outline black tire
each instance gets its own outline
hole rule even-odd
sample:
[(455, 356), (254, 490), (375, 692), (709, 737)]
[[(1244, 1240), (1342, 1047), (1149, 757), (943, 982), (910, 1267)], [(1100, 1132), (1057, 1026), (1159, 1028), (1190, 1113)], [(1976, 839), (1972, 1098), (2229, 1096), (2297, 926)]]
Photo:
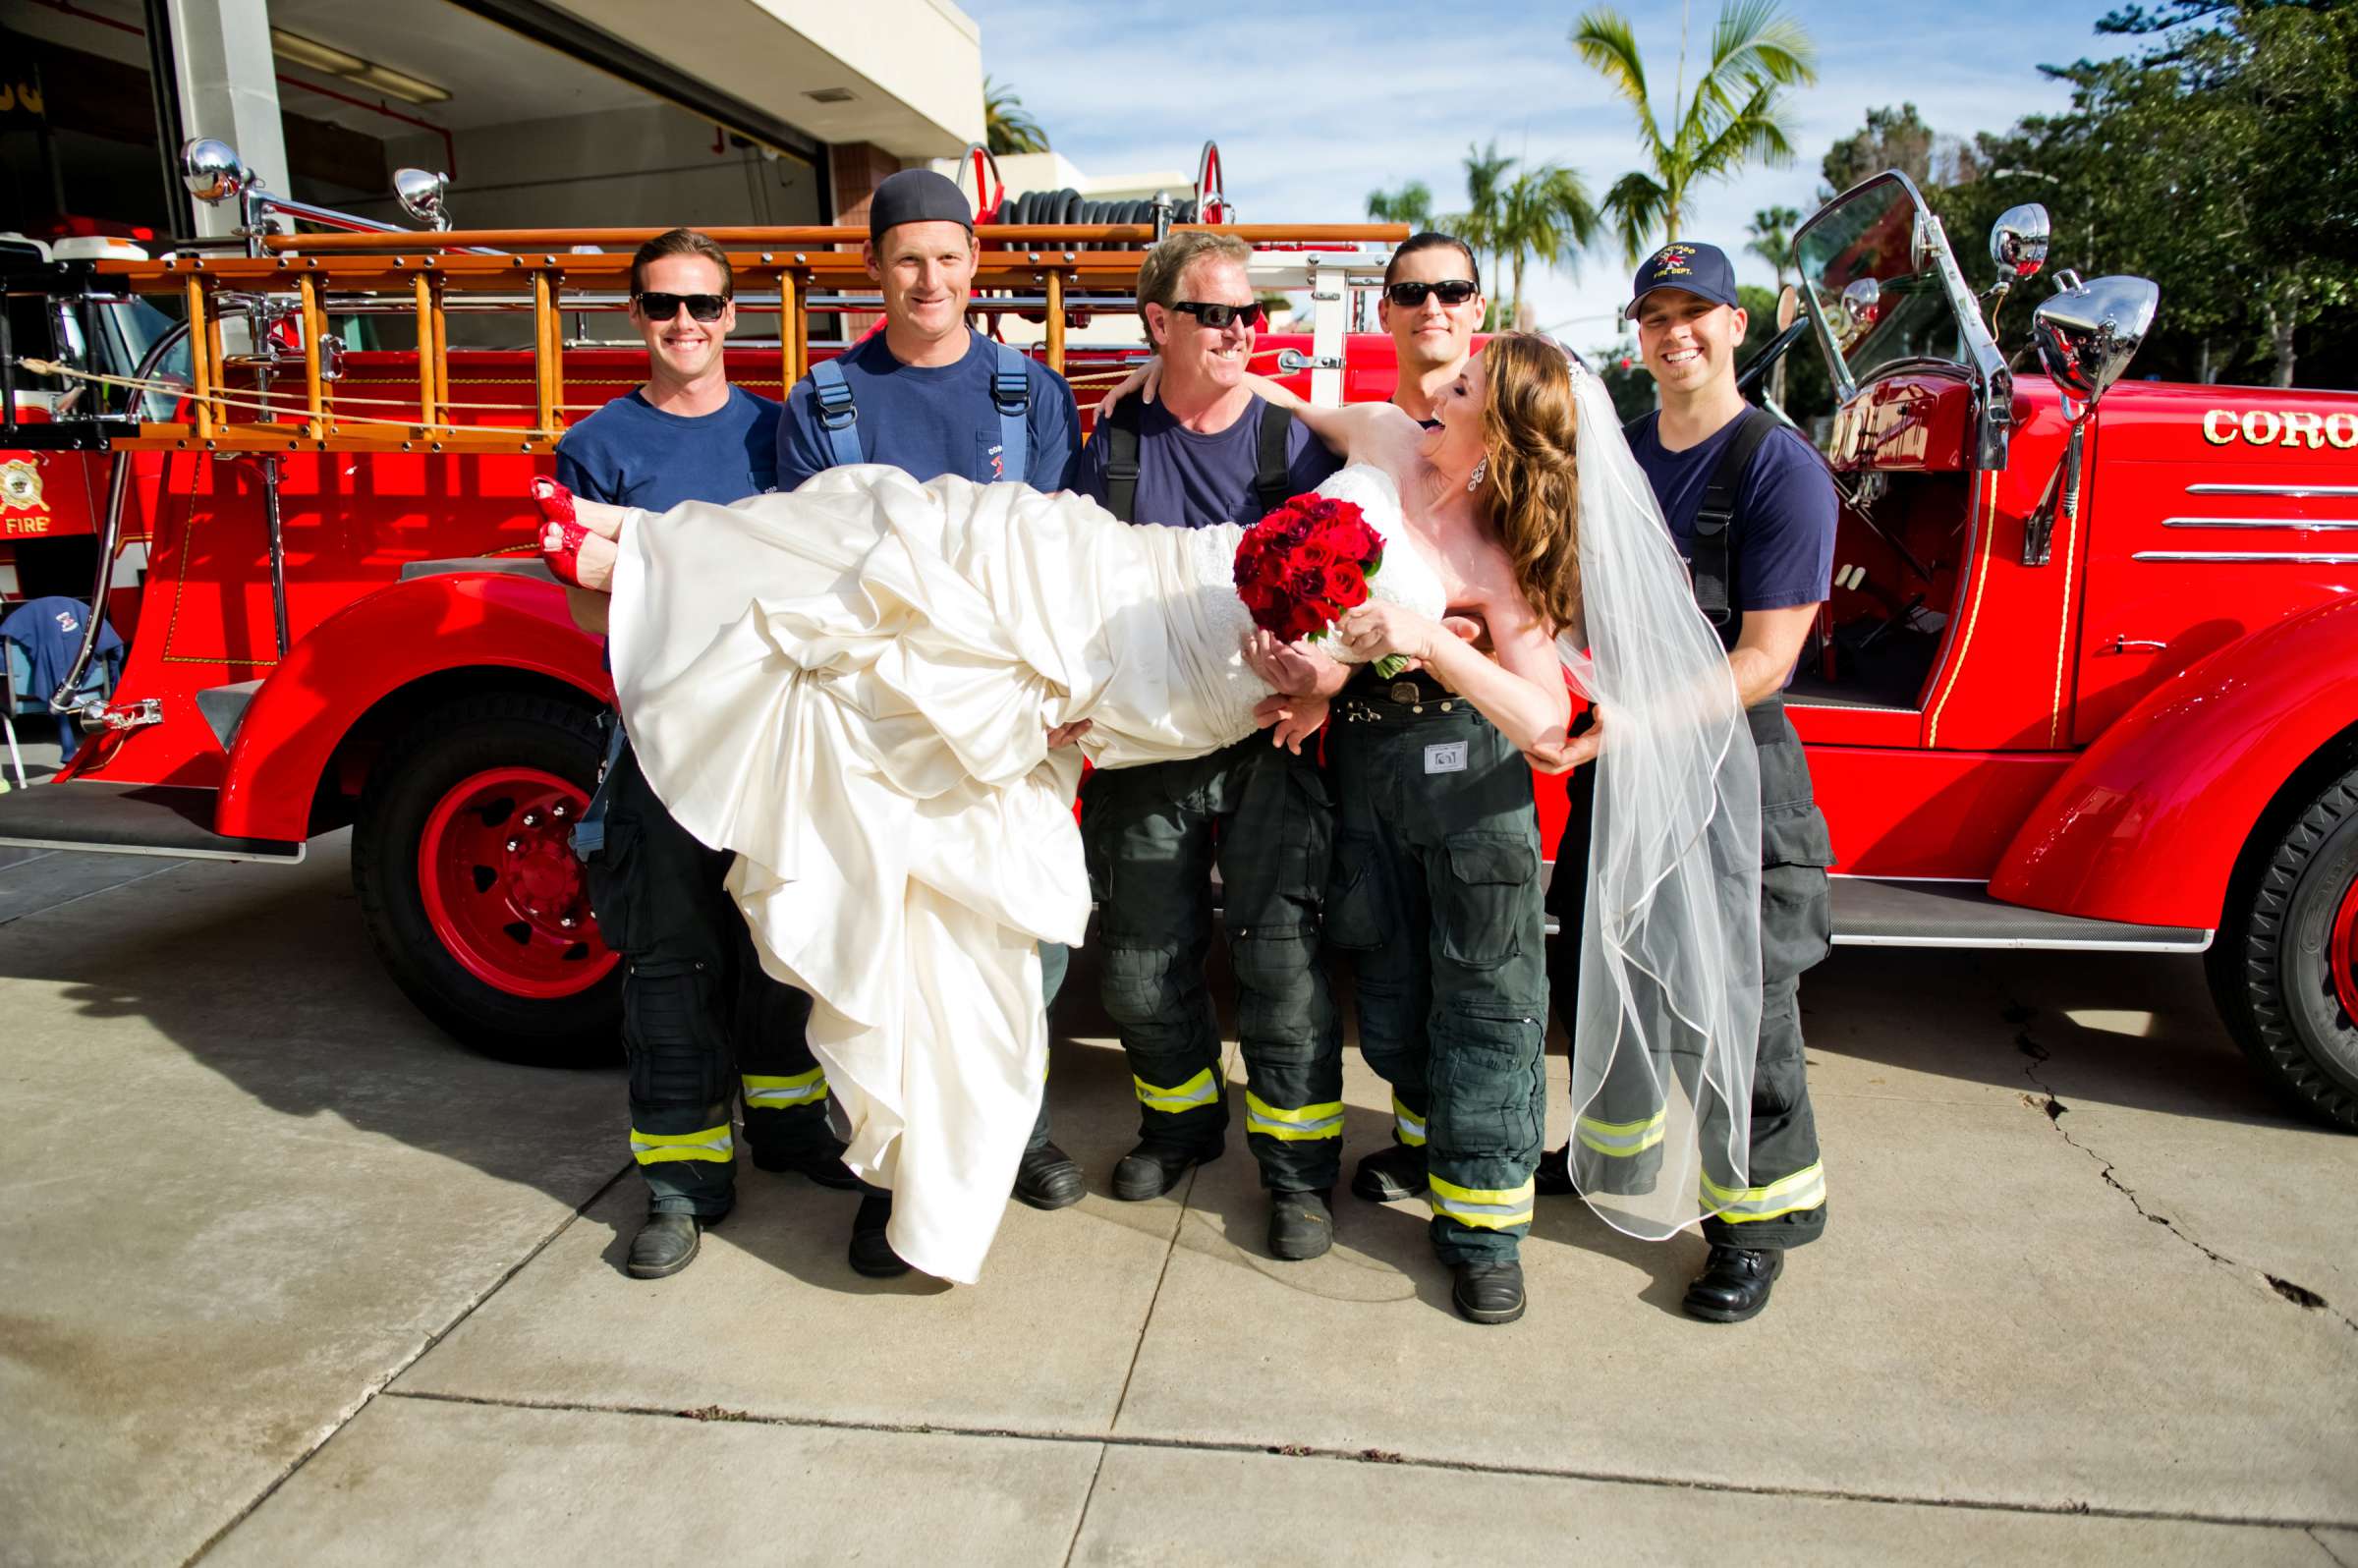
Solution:
[(514, 994), (477, 978), (437, 933), (421, 887), (420, 846), (432, 812), (456, 785), (489, 768), (521, 767), (543, 771), (590, 793), (601, 756), (601, 737), (594, 708), (518, 692), (490, 692), (451, 701), (421, 716), (383, 755), (365, 786), (353, 834), (353, 882), (374, 944), (390, 975), (422, 1013), (462, 1042), (503, 1059), (549, 1066), (602, 1066), (620, 1059), (621, 967), (574, 994), (544, 999)]
[(2257, 869), (2231, 890), (2224, 923), (2206, 960), (2211, 988), (2230, 1032), (2266, 1081), (2311, 1117), (2342, 1130), (2358, 1132), (2358, 1027), (2334, 982), (2333, 921), (2358, 876), (2358, 768), (2326, 786), (2276, 836)]

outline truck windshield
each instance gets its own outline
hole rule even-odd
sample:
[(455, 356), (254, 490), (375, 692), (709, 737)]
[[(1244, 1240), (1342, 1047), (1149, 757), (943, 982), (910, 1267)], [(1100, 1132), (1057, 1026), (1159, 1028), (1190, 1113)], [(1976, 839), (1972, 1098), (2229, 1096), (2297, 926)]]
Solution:
[(1957, 321), (1932, 257), (1920, 254), (1916, 240), (1920, 222), (1929, 221), (1909, 185), (1896, 177), (1885, 177), (1864, 184), (1821, 212), (1795, 238), (1796, 258), (1812, 314), (1838, 377), (1855, 389), (1882, 367), (1903, 360), (1934, 359), (1963, 364), (1966, 357)]

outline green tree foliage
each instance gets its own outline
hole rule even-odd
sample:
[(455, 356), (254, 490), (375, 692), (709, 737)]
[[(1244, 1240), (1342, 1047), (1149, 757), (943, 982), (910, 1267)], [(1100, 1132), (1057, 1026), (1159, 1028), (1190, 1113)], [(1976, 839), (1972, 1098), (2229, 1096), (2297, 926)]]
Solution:
[(1499, 193), (1492, 243), (1506, 262), (1512, 291), (1506, 319), (1517, 327), (1524, 325), (1524, 281), (1527, 261), (1535, 257), (1549, 269), (1574, 262), (1578, 252), (1594, 243), (1601, 227), (1600, 217), (1577, 172), (1550, 162), (1515, 173)]
[(1391, 191), (1376, 190), (1369, 193), (1366, 199), (1367, 216), (1374, 221), (1405, 223), (1413, 230), (1426, 230), (1432, 225), (1432, 192), (1423, 182), (1410, 181)]
[[(2358, 351), (2358, 7), (2347, 0), (2174, 0), (2111, 12), (2098, 30), (2152, 38), (2147, 48), (2123, 58), (2042, 68), (2073, 88), (2069, 112), (2024, 119), (2004, 135), (1982, 135), (1945, 169), (1936, 154), (1921, 183), (1970, 279), (1987, 282), (1986, 236), (2000, 211), (2033, 200), (2049, 208), (2054, 233), (2049, 268), (2149, 276), (2162, 287), (2162, 312), (2131, 373), (2186, 380), (2256, 380), (2349, 385)], [(2018, 293), (2001, 317), (2001, 345), (2013, 353), (2026, 345), (2032, 305), (2049, 286), (2039, 280)], [(1836, 145), (1836, 153), (1914, 118), (1905, 108)], [(1837, 184), (1835, 155), (1827, 156), (1827, 183)]]
[(1630, 103), (1636, 120), (1642, 167), (1621, 177), (1607, 193), (1603, 204), (1626, 258), (1632, 262), (1658, 240), (1678, 237), (1689, 207), (1689, 192), (1698, 185), (1730, 179), (1755, 160), (1780, 166), (1793, 158), (1789, 125), (1782, 112), (1787, 89), (1816, 81), (1814, 45), (1798, 23), (1782, 15), (1774, 0), (1725, 0), (1711, 40), (1708, 62), (1691, 94), (1686, 91), (1684, 39), (1671, 97), (1657, 105), (1631, 26), (1622, 14), (1604, 7), (1579, 19), (1569, 36), (1575, 53)]
[(985, 112), (985, 145), (993, 155), (1009, 155), (1049, 151), (1050, 147), (1046, 135), (1037, 121), (1023, 106), (1020, 97), (1013, 88), (1000, 86), (987, 76), (984, 83)]
[(1771, 264), (1780, 290), (1785, 285), (1791, 265), (1791, 235), (1802, 219), (1801, 211), (1790, 207), (1777, 206), (1757, 210), (1746, 230), (1751, 237), (1744, 249)]

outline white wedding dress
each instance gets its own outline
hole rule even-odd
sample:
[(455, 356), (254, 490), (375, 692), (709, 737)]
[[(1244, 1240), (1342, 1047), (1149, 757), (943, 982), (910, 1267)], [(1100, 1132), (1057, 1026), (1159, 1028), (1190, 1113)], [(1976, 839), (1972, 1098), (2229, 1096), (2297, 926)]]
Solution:
[[(1188, 529), (1125, 525), (1085, 497), (943, 477), (922, 485), (895, 468), (829, 469), (789, 494), (628, 515), (613, 585), (609, 644), (619, 703), (641, 769), (676, 819), (702, 842), (737, 853), (728, 883), (771, 975), (812, 994), (809, 1039), (849, 1127), (848, 1165), (896, 1196), (888, 1236), (898, 1256), (929, 1275), (972, 1283), (996, 1231), (1040, 1096), (1048, 1050), (1037, 943), (1082, 943), (1091, 902), (1073, 806), (1084, 755), (1107, 768), (1201, 756), (1255, 733), (1254, 706), (1269, 693), (1239, 654), (1252, 623), (1231, 583), (1240, 525)], [(1373, 591), (1438, 618), (1442, 588), (1402, 529), (1397, 488), (1379, 470), (1355, 465), (1319, 488), (1357, 503), (1388, 543)], [(1078, 749), (1048, 750), (1047, 727), (1092, 720)]]

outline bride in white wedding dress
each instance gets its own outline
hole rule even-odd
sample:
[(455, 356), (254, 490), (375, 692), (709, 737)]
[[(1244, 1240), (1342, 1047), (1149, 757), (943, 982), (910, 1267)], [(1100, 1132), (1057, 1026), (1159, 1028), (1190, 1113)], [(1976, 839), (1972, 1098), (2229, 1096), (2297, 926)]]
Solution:
[[(1252, 624), (1231, 584), (1240, 525), (1195, 530), (1127, 526), (1084, 498), (951, 477), (919, 484), (897, 469), (864, 466), (827, 470), (793, 492), (654, 514), (583, 503), (559, 491), (544, 501), (548, 553), (560, 575), (612, 592), (609, 644), (617, 699), (640, 767), (672, 815), (702, 842), (736, 854), (728, 885), (756, 936), (765, 970), (814, 997), (809, 1042), (848, 1126), (846, 1164), (895, 1197), (888, 1236), (895, 1252), (916, 1268), (952, 1281), (977, 1279), (1005, 1204), (1047, 1067), (1038, 943), (1082, 941), (1091, 906), (1073, 805), (1083, 756), (1109, 767), (1191, 756), (1233, 744), (1273, 692), (1240, 653)], [(1662, 765), (1701, 772), (1707, 824), (1712, 804), (1752, 799), (1714, 779), (1739, 722), (1723, 657), (1691, 602), (1683, 609), (1708, 659), (1649, 657), (1625, 703), (1603, 668), (1612, 630), (1585, 527), (1581, 555), (1599, 667), (1588, 671), (1588, 689), (1613, 710), (1613, 755), (1647, 764), (1651, 735), (1679, 732), (1655, 764), (1623, 769), (1642, 793)], [(1351, 658), (1390, 652), (1403, 629), (1435, 631), (1444, 605), (1438, 580), (1401, 517), (1399, 487), (1380, 468), (1346, 467), (1319, 490), (1355, 501), (1386, 539), (1385, 563), (1372, 584), (1382, 602), (1352, 613), (1343, 643)], [(1741, 869), (1744, 850), (1722, 855), (1715, 834), (1645, 834), (1637, 936), (1661, 888)], [(1321, 715), (1298, 702), (1274, 739), (1297, 740)], [(1633, 933), (1609, 917), (1590, 922), (1608, 944)], [(1666, 726), (1645, 718), (1648, 698), (1676, 717)], [(1671, 572), (1678, 570), (1657, 516), (1652, 527)], [(1605, 403), (1603, 433), (1629, 462)], [(1728, 1033), (1718, 1022), (1687, 1028), (1709, 1040)], [(1049, 740), (1087, 724), (1076, 749)], [(1717, 1116), (1748, 1105), (1748, 1084)]]

